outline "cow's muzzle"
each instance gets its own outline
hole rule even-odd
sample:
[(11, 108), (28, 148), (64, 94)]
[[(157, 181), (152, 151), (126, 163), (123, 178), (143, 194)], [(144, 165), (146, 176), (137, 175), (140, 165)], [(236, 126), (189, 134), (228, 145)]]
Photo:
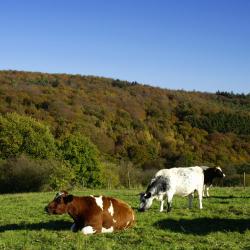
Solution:
[(145, 208), (138, 208), (138, 211), (141, 212), (145, 212), (146, 211)]

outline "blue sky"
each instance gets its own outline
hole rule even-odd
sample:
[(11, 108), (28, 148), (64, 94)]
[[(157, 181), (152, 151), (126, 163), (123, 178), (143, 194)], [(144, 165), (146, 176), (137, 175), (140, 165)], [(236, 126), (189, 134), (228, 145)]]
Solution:
[(250, 93), (250, 1), (246, 0), (104, 0), (42, 0), (38, 1), (30, 0), (0, 1), (0, 69), (10, 69), (56, 73), (68, 73), (112, 77), (170, 89), (180, 89), (213, 92), (217, 90)]

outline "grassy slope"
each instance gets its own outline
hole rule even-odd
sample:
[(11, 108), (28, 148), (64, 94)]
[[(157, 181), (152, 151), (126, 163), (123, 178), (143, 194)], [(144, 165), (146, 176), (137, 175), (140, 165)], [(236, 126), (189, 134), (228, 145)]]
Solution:
[[(68, 215), (56, 216), (48, 216), (43, 211), (44, 206), (53, 198), (54, 193), (37, 193), (6, 195), (0, 195), (0, 249), (250, 249), (250, 188), (245, 189), (241, 188), (215, 188), (210, 191), (213, 196), (209, 199), (205, 199), (203, 203), (204, 207), (202, 211), (198, 211), (198, 202), (195, 198), (193, 210), (186, 209), (187, 202), (186, 198), (174, 197), (173, 211), (169, 214), (163, 213), (159, 213), (159, 202), (154, 202), (152, 209), (145, 213), (137, 214), (137, 222), (135, 228), (122, 232), (90, 236), (83, 236), (81, 232), (73, 233), (69, 230), (72, 222)], [(86, 195), (87, 194), (102, 194), (111, 195), (122, 199), (128, 202), (135, 210), (138, 205), (137, 194), (139, 190), (87, 190), (83, 192), (73, 192), (76, 194)]]

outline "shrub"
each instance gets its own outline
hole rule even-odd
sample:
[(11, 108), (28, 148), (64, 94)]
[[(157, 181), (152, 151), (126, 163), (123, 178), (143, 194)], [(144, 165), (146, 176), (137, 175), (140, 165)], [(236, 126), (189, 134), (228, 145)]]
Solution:
[(53, 136), (50, 132), (48, 127), (39, 122), (32, 118), (27, 116), (22, 116), (15, 113), (8, 113), (4, 116), (0, 115), (0, 158), (5, 159), (18, 156), (22, 154), (26, 154), (34, 158), (44, 159), (48, 159), (54, 157), (56, 153), (56, 148)]
[(242, 184), (242, 176), (237, 174), (233, 174), (235, 175), (226, 176), (226, 177), (223, 181), (223, 185), (226, 186), (241, 186)]
[(58, 189), (68, 189), (72, 186), (72, 181), (74, 178), (74, 174), (71, 168), (64, 163), (53, 160), (39, 160), (30, 158), (24, 155), (14, 158), (10, 158), (6, 160), (0, 162), (0, 193), (13, 193), (22, 192), (45, 191), (51, 190)]
[(72, 167), (68, 164), (66, 162), (58, 161), (52, 160), (54, 161), (49, 161), (51, 168), (51, 174), (50, 172), (48, 183), (42, 188), (45, 190), (68, 190), (72, 188), (75, 184), (74, 182), (75, 178), (75, 173)]
[(99, 159), (99, 153), (95, 145), (91, 143), (91, 141), (79, 133), (75, 133), (64, 138), (60, 146), (59, 146), (63, 158), (67, 163), (71, 165), (74, 171), (76, 178), (75, 180), (78, 185), (90, 187), (97, 186), (101, 184), (100, 176), (100, 172), (101, 166)]
[(123, 161), (120, 163), (119, 170), (119, 174), (120, 184), (124, 187), (128, 188), (137, 187), (137, 188), (141, 186), (141, 182), (143, 178), (141, 174), (142, 173), (141, 169), (137, 168), (133, 166), (132, 162), (127, 162)]
[(47, 183), (51, 172), (51, 168), (42, 161), (30, 159), (24, 156), (17, 158), (12, 158), (7, 160), (0, 165), (0, 192), (3, 193), (26, 192), (36, 191), (40, 191), (45, 184)]
[(103, 187), (107, 188), (109, 189), (118, 187), (120, 183), (119, 176), (119, 170), (118, 166), (112, 163), (104, 163), (101, 170), (102, 183)]

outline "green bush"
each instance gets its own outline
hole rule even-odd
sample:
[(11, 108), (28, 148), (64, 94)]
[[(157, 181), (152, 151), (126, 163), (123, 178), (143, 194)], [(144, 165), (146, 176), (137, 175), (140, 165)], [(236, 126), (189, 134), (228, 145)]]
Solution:
[(47, 160), (33, 159), (29, 157), (23, 155), (18, 157), (0, 161), (0, 193), (15, 193), (22, 192), (43, 191), (65, 189), (71, 188), (74, 177), (74, 173), (71, 168), (62, 162), (60, 162), (53, 160)]
[(118, 187), (120, 185), (119, 174), (119, 167), (116, 165), (112, 163), (107, 163), (105, 162), (102, 167), (101, 169), (102, 185), (104, 187), (110, 189)]
[(18, 156), (22, 154), (28, 155), (34, 158), (45, 159), (53, 158), (56, 154), (56, 149), (55, 142), (53, 136), (50, 132), (48, 127), (39, 122), (32, 118), (27, 116), (22, 116), (15, 113), (8, 113), (5, 115), (0, 115), (0, 158), (5, 159)]
[(237, 174), (233, 174), (235, 175), (226, 176), (226, 177), (223, 181), (223, 185), (226, 186), (242, 186), (242, 176)]
[(45, 190), (68, 190), (72, 188), (75, 184), (74, 182), (75, 178), (75, 173), (72, 167), (73, 166), (71, 166), (65, 162), (61, 161), (51, 160), (47, 162), (50, 164), (51, 170), (49, 177), (48, 182), (43, 188)]
[(25, 192), (38, 191), (42, 190), (43, 186), (47, 183), (51, 172), (50, 166), (41, 161), (30, 159), (24, 156), (17, 158), (12, 158), (5, 161), (0, 165), (0, 193), (8, 193)]
[(141, 187), (142, 182), (143, 180), (142, 171), (140, 168), (136, 168), (131, 161), (122, 161), (120, 164), (119, 169), (119, 173), (120, 185), (127, 188)]
[(75, 133), (77, 134), (72, 134), (64, 138), (59, 148), (61, 152), (63, 158), (67, 163), (71, 165), (74, 171), (75, 175), (75, 179), (76, 183), (82, 186), (92, 187), (97, 186), (101, 184), (100, 173), (101, 168), (101, 164), (99, 160), (99, 153), (96, 147), (90, 140), (79, 133)]

